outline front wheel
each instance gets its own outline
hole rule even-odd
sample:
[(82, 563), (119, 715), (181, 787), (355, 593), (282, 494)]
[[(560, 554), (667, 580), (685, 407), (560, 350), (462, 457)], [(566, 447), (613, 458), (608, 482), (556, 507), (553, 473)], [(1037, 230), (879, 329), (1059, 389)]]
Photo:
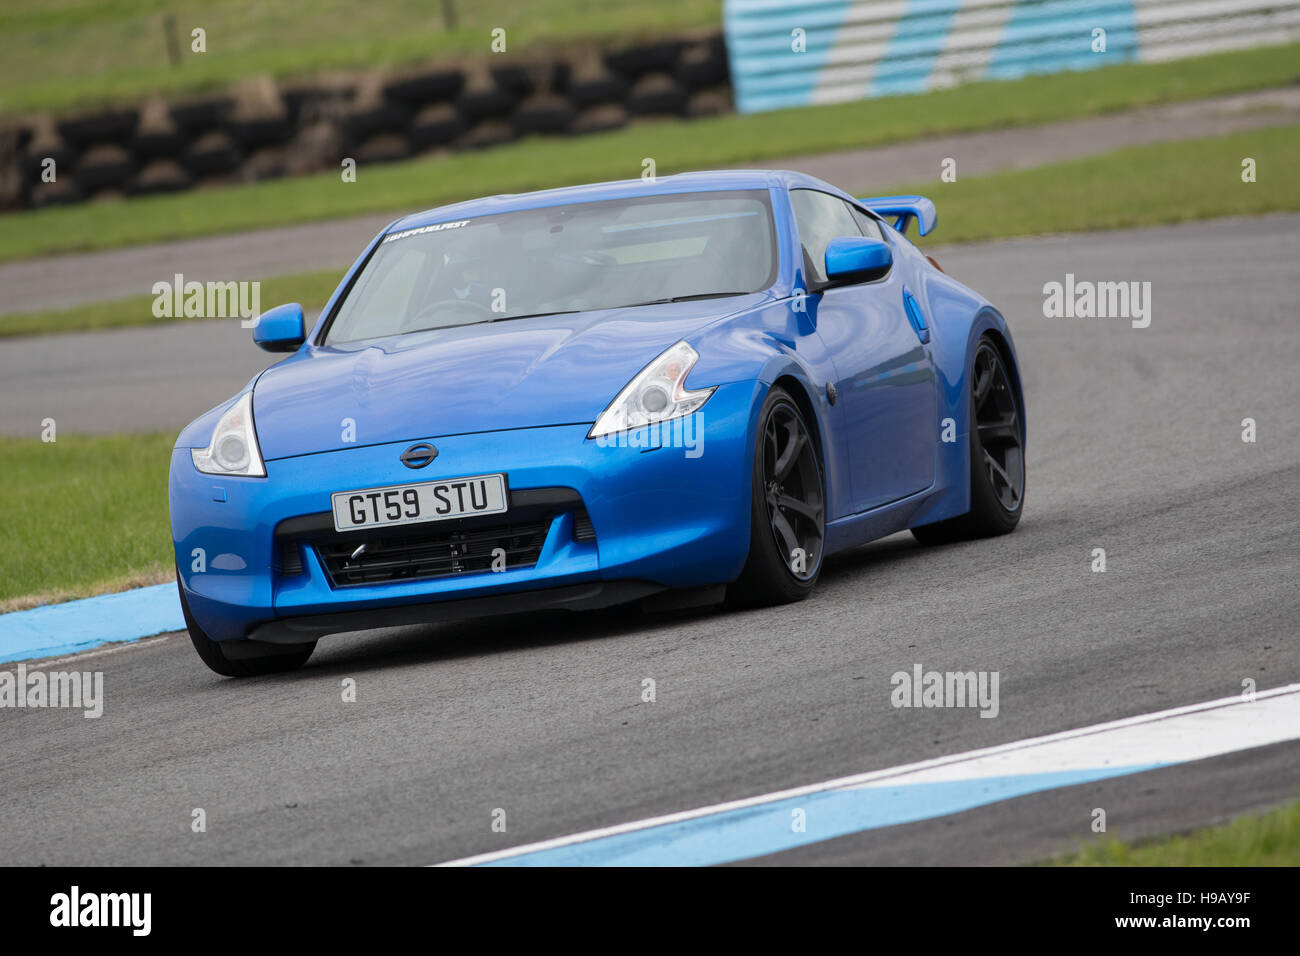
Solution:
[(921, 544), (938, 544), (961, 540), (1006, 534), (1017, 526), (1022, 513), (1025, 488), (1024, 435), (1023, 415), (1002, 355), (991, 339), (986, 335), (979, 340), (969, 377), (970, 429), (970, 511), (958, 517), (912, 529), (913, 534)]
[(288, 645), (256, 645), (248, 641), (239, 641), (241, 654), (237, 657), (227, 656), (223, 643), (208, 637), (191, 614), (179, 573), (177, 581), (181, 607), (188, 632), (197, 654), (211, 670), (223, 676), (232, 677), (258, 676), (286, 672), (302, 666), (314, 651), (315, 643)]
[(811, 593), (821, 570), (825, 532), (825, 514), (822, 470), (815, 440), (793, 398), (784, 389), (773, 387), (766, 398), (760, 414), (753, 461), (750, 548), (745, 566), (738, 580), (729, 587), (728, 596), (733, 603), (745, 606), (775, 605), (801, 600)]

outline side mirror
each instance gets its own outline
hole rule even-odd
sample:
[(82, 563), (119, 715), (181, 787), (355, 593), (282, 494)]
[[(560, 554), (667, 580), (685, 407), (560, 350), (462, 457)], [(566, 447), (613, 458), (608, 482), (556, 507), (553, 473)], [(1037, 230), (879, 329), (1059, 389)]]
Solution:
[(843, 237), (830, 240), (825, 253), (825, 272), (831, 284), (868, 281), (877, 279), (887, 274), (892, 266), (892, 251), (887, 243), (879, 240), (862, 237)]
[(293, 352), (300, 346), (306, 337), (305, 321), (302, 306), (296, 302), (278, 306), (264, 312), (256, 320), (253, 331), (254, 342), (261, 348), (269, 352)]

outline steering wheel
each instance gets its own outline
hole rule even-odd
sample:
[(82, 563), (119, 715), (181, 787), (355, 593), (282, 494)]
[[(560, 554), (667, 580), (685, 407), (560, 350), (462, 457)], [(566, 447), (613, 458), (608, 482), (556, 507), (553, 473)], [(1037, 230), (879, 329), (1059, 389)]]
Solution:
[(403, 324), (402, 332), (416, 330), (425, 327), (420, 323), (425, 317), (437, 311), (445, 309), (459, 310), (468, 310), (483, 314), (492, 315), (492, 309), (478, 302), (454, 298), (449, 298), (435, 301), (427, 304), (421, 308)]

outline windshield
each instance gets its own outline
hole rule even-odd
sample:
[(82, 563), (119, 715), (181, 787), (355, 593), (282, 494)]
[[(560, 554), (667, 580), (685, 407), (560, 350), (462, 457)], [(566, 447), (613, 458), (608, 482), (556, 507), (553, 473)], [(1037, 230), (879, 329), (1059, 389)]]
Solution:
[(641, 197), (557, 206), (471, 218), (393, 232), (381, 241), (337, 309), (324, 341), (331, 344), (475, 323), (762, 291), (775, 280), (776, 251), (768, 191), (740, 190)]

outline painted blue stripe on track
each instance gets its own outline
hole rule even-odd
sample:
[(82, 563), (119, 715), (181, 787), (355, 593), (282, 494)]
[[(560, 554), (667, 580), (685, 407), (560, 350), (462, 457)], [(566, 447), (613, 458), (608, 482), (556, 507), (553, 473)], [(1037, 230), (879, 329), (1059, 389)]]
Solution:
[(107, 643), (133, 641), (157, 634), (185, 629), (175, 583), (169, 583), (0, 615), (0, 662), (36, 659), (87, 650)]
[[(486, 866), (662, 866), (714, 865), (775, 853), (863, 831), (939, 817), (1028, 794), (1157, 769), (1166, 763), (1147, 764), (891, 786), (874, 785), (828, 791), (719, 812), (701, 817), (482, 863)], [(793, 832), (793, 810), (805, 811), (806, 833)]]

